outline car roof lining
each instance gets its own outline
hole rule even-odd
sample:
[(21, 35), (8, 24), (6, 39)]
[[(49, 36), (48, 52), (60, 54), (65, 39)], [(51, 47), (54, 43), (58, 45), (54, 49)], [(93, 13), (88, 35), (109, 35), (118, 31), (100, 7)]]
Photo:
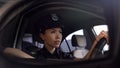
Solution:
[[(99, 15), (98, 13), (94, 13), (90, 11), (86, 11), (86, 10), (74, 7), (65, 7), (67, 6), (63, 7), (59, 7), (60, 6), (56, 7), (47, 7), (47, 8), (43, 10), (39, 9), (42, 7), (38, 8), (37, 8), (32, 11), (28, 12), (28, 15), (26, 16), (29, 21), (29, 24), (32, 24), (28, 26), (27, 32), (31, 32), (29, 31), (32, 26), (33, 22), (34, 24), (36, 19), (37, 21), (37, 17), (39, 17), (46, 14), (51, 13), (56, 13), (60, 15), (62, 19), (61, 21), (62, 23), (65, 27), (65, 31), (66, 31), (69, 33), (65, 33), (65, 37), (66, 36), (74, 31), (84, 28), (88, 28), (94, 25), (103, 24), (105, 24), (105, 20), (104, 16)], [(70, 31), (68, 32), (68, 30), (72, 30)], [(102, 15), (104, 15), (103, 13)]]

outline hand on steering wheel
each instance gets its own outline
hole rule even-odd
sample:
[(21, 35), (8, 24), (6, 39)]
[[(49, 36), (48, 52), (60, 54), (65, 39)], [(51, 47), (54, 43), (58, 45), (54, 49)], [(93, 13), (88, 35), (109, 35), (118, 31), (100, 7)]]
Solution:
[(99, 49), (102, 49), (106, 43), (110, 43), (108, 42), (109, 36), (108, 38), (108, 33), (104, 31), (101, 31), (99, 35), (98, 35), (93, 43), (92, 47), (91, 48), (85, 58), (85, 59), (89, 59), (93, 57), (92, 56), (97, 54)]
[(96, 37), (95, 43), (96, 42), (100, 41), (100, 39), (104, 38), (108, 41), (106, 42), (109, 43), (108, 39), (109, 40), (108, 32), (104, 31), (99, 32), (101, 33)]

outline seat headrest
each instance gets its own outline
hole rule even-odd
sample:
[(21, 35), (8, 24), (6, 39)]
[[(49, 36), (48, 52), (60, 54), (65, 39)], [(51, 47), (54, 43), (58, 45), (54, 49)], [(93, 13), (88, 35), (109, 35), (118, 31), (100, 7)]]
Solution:
[(86, 47), (85, 46), (87, 45), (85, 36), (83, 35), (73, 35), (72, 38), (72, 46)]

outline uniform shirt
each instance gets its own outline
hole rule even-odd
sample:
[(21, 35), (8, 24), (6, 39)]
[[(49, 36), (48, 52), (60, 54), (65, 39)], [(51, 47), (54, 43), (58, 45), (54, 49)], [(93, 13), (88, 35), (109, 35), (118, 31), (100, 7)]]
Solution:
[(67, 59), (72, 58), (69, 56), (71, 55), (67, 53), (63, 53), (59, 48), (55, 50), (55, 51), (52, 55), (44, 46), (42, 49), (38, 51), (35, 57), (37, 58), (35, 59), (42, 59), (40, 58), (49, 59)]

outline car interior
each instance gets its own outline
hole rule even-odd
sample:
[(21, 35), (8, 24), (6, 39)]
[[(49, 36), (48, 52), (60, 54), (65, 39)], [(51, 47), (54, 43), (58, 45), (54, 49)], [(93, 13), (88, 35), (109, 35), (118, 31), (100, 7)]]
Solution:
[[(107, 57), (108, 57), (108, 53), (106, 54), (103, 53), (103, 49), (106, 43), (106, 39), (103, 38), (97, 45), (93, 46), (92, 45), (97, 35), (95, 29), (94, 31), (94, 26), (105, 25), (109, 26), (108, 25), (106, 21), (106, 19), (104, 15), (104, 11), (102, 7), (99, 3), (99, 1), (91, 2), (81, 0), (81, 2), (71, 1), (66, 0), (65, 2), (64, 0), (58, 1), (40, 1), (36, 2), (37, 0), (34, 2), (30, 2), (30, 4), (26, 5), (24, 9), (17, 9), (19, 10), (18, 14), (14, 14), (13, 17), (14, 18), (9, 19), (9, 22), (3, 20), (3, 22), (7, 22), (4, 24), (4, 29), (1, 28), (2, 33), (0, 33), (0, 43), (1, 43), (3, 48), (3, 52), (4, 56), (13, 61), (16, 62), (27, 64), (40, 65), (61, 64), (65, 64), (69, 63), (78, 61), (95, 60), (103, 59)], [(34, 26), (38, 20), (41, 20), (39, 18), (43, 17), (44, 15), (51, 14), (51, 13), (55, 13), (60, 15), (61, 19), (61, 24), (65, 25), (64, 26), (63, 35), (63, 39), (61, 43), (60, 49), (64, 52), (67, 53), (75, 58), (75, 61), (72, 59), (44, 59), (36, 60), (34, 57), (34, 56), (38, 50), (40, 50), (44, 46), (40, 39), (39, 38), (36, 30), (37, 30), (35, 26)], [(18, 61), (16, 61), (16, 59), (21, 59)], [(9, 14), (9, 16), (10, 16), (12, 17), (13, 16)], [(15, 12), (14, 10), (13, 14)], [(30, 62), (33, 61), (35, 62)], [(25, 63), (28, 62), (30, 63)]]

